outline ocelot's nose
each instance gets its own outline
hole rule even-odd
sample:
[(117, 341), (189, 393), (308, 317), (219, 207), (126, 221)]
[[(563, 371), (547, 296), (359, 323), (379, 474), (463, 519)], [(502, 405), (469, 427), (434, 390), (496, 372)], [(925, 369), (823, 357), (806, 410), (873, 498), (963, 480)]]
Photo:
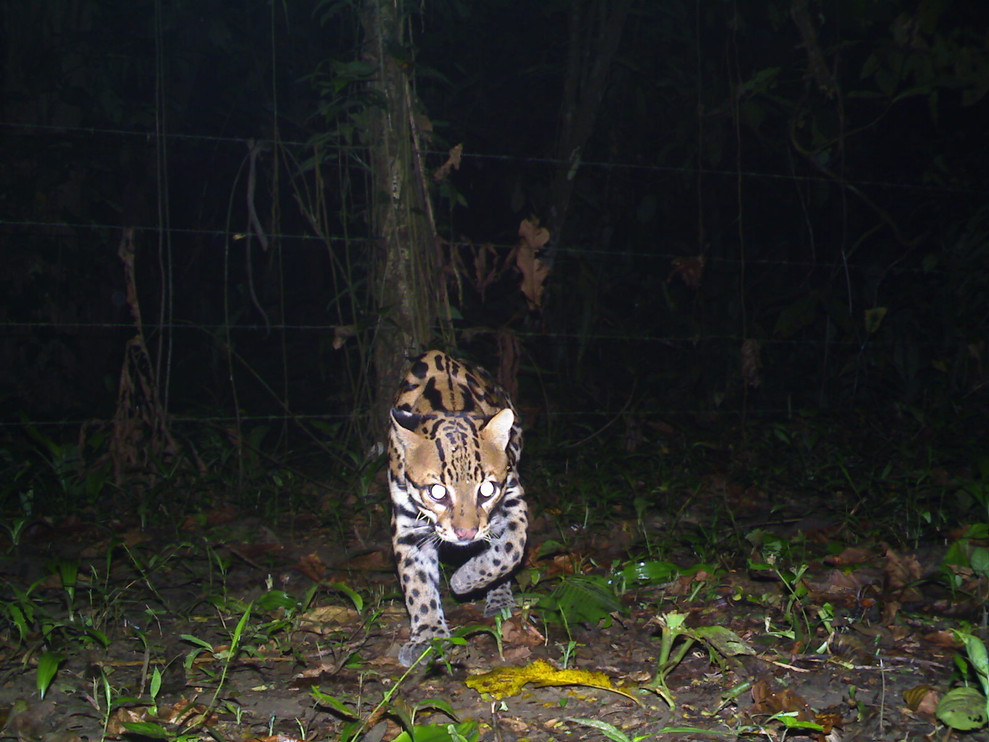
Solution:
[(454, 533), (457, 538), (463, 541), (468, 541), (474, 539), (479, 531), (475, 528), (466, 529), (462, 528), (454, 528)]

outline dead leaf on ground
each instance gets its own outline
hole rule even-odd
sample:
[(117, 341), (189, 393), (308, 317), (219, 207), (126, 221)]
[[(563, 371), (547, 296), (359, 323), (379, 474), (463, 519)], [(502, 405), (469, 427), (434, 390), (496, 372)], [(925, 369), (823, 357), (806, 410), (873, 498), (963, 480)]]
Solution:
[(901, 607), (900, 601), (888, 600), (883, 603), (882, 611), (881, 624), (885, 626), (894, 625), (898, 613)]
[(148, 707), (122, 707), (115, 710), (111, 715), (106, 728), (108, 736), (115, 737), (121, 736), (129, 732), (124, 724), (131, 723), (137, 723), (148, 722), (150, 715)]
[[(843, 719), (841, 715), (836, 713), (824, 713), (815, 715), (814, 721), (823, 727), (820, 739), (832, 740), (833, 738), (831, 735), (833, 728), (843, 728)], [(841, 740), (839, 736), (834, 739)]]
[(281, 552), (283, 548), (280, 544), (269, 542), (264, 543), (256, 542), (251, 543), (226, 544), (227, 549), (232, 553), (242, 559), (256, 566), (256, 562), (264, 558)]
[(378, 550), (354, 557), (346, 562), (342, 568), (348, 571), (354, 570), (367, 571), (386, 571), (391, 572), (394, 568), (394, 564), (389, 550)]
[(295, 565), (295, 569), (316, 582), (322, 581), (326, 574), (327, 568), (324, 562), (315, 553), (311, 553), (300, 558)]
[(756, 682), (752, 688), (752, 696), (754, 704), (751, 713), (771, 715), (783, 712), (790, 713), (796, 713), (796, 718), (802, 721), (814, 722), (814, 712), (803, 698), (787, 688), (776, 691), (772, 690), (769, 680), (763, 679)]
[(109, 736), (122, 736), (130, 732), (124, 725), (128, 723), (155, 722), (177, 726), (182, 725), (187, 726), (192, 724), (215, 725), (218, 718), (212, 713), (206, 718), (207, 709), (206, 705), (193, 703), (184, 698), (180, 698), (176, 703), (170, 706), (159, 707), (157, 716), (151, 714), (149, 707), (122, 707), (115, 710), (108, 721), (107, 732)]
[(834, 566), (845, 566), (869, 563), (874, 559), (873, 555), (869, 550), (858, 547), (848, 547), (839, 553), (825, 558), (823, 563)]
[(681, 575), (667, 587), (668, 594), (672, 596), (681, 596), (693, 594), (696, 590), (698, 584), (709, 582), (713, 579), (713, 575), (702, 569), (688, 575)]
[(922, 600), (922, 595), (913, 585), (921, 580), (922, 568), (916, 555), (900, 555), (889, 545), (883, 544), (885, 551), (884, 573), (886, 578), (886, 587), (888, 591), (899, 592), (900, 602), (912, 602)]
[(228, 504), (223, 504), (204, 513), (194, 513), (187, 516), (183, 522), (181, 529), (184, 531), (198, 531), (205, 527), (221, 525), (231, 522), (240, 516), (240, 511), (232, 505)]
[(961, 648), (961, 644), (954, 633), (949, 630), (940, 630), (924, 634), (921, 638), (926, 641), (940, 647), (953, 650)]
[(513, 617), (504, 621), (500, 624), (503, 643), (510, 646), (527, 646), (532, 647), (546, 644), (546, 639), (535, 627), (518, 617)]
[(328, 605), (315, 608), (305, 612), (300, 618), (298, 627), (302, 630), (317, 633), (336, 631), (343, 627), (350, 627), (358, 625), (361, 619), (356, 610), (341, 606)]
[(836, 569), (831, 569), (820, 580), (806, 575), (801, 581), (815, 600), (832, 600), (856, 597), (863, 588), (871, 584), (872, 580), (865, 572), (858, 571), (846, 572)]
[(918, 685), (904, 691), (903, 696), (906, 706), (912, 711), (933, 720), (939, 700), (938, 694), (932, 687), (925, 685)]

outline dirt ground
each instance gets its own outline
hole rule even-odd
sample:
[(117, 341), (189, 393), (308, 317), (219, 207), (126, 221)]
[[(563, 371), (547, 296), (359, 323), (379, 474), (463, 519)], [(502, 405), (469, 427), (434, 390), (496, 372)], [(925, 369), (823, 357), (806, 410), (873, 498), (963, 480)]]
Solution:
[[(944, 545), (904, 549), (869, 540), (807, 559), (799, 601), (770, 570), (745, 566), (689, 569), (698, 561), (686, 540), (662, 557), (685, 568), (683, 573), (660, 584), (625, 585), (620, 609), (595, 625), (546, 621), (535, 604), (546, 588), (532, 584), (531, 572), (565, 581), (567, 572), (603, 573), (629, 555), (643, 532), (702, 529), (708, 539), (725, 539), (725, 551), (738, 549), (727, 533), (748, 533), (758, 528), (787, 540), (833, 544), (846, 521), (847, 504), (795, 494), (755, 495), (711, 482), (685, 500), (677, 515), (610, 519), (606, 528), (574, 523), (549, 507), (534, 518), (520, 611), (502, 625), (502, 657), (490, 633), (477, 631), (440, 661), (416, 667), (406, 678), (394, 657), (407, 632), (387, 543), (387, 512), (383, 503), (330, 523), (316, 514), (273, 525), (221, 507), (170, 532), (166, 527), (98, 526), (81, 519), (30, 524), (0, 562), (6, 603), (0, 693), (4, 739), (68, 742), (120, 737), (129, 721), (147, 732), (128, 739), (337, 740), (353, 719), (365, 722), (384, 694), (392, 692), (387, 714), (367, 724), (365, 740), (393, 739), (403, 715), (419, 726), (452, 723), (443, 706), (460, 720), (475, 720), (480, 740), (600, 740), (606, 732), (571, 719), (606, 721), (633, 739), (657, 734), (664, 739), (773, 739), (856, 740), (989, 739), (984, 730), (962, 734), (948, 730), (933, 717), (934, 703), (951, 687), (958, 648), (950, 632), (964, 618), (979, 620), (982, 607), (958, 601), (924, 577), (937, 570)], [(499, 666), (524, 666), (538, 659), (606, 674), (617, 690), (580, 685), (523, 688), (518, 694), (496, 699), (467, 687), (467, 678)], [(697, 642), (668, 676), (669, 700), (642, 688), (656, 676), (664, 615), (685, 613), (687, 627), (721, 626), (730, 629), (752, 652), (723, 657)], [(54, 647), (64, 658), (42, 701), (36, 672), (45, 650)], [(486, 624), (476, 605), (449, 603), (451, 626)], [(304, 601), (305, 611), (292, 615), (262, 598), (274, 589)], [(32, 632), (21, 637), (9, 605), (35, 606)], [(785, 729), (776, 712), (792, 712), (824, 730)], [(79, 563), (71, 596), (57, 564)], [(179, 736), (205, 710), (205, 727)], [(813, 642), (787, 632), (805, 625)], [(314, 699), (313, 685), (340, 705)], [(722, 514), (727, 502), (735, 514), (730, 525)], [(347, 587), (363, 597), (360, 607), (348, 596)]]

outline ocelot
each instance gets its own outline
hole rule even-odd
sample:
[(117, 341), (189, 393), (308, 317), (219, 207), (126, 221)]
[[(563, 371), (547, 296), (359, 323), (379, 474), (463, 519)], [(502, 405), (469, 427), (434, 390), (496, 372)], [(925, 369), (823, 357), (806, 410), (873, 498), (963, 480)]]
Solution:
[(388, 445), (390, 494), (393, 502), (392, 537), (399, 576), (411, 622), (409, 641), (402, 646), (397, 659), (409, 667), (429, 645), (431, 639), (450, 636), (439, 592), (441, 547), (465, 550), (467, 559), (450, 578), (450, 587), (458, 596), (486, 590), (485, 616), (495, 615), (514, 605), (509, 576), (522, 559), (526, 538), (527, 508), (516, 468), (523, 447), (519, 418), (506, 393), (485, 371), (434, 349), (414, 359), (399, 389), (391, 414)]

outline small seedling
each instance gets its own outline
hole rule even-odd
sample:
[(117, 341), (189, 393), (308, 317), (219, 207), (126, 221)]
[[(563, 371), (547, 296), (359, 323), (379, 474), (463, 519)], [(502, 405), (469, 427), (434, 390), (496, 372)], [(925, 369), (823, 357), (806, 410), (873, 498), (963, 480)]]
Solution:
[(720, 625), (689, 628), (685, 625), (686, 614), (670, 613), (659, 618), (661, 630), (661, 647), (656, 676), (644, 687), (662, 697), (673, 709), (675, 705), (672, 695), (667, 685), (667, 678), (683, 659), (691, 647), (697, 642), (706, 647), (710, 660), (724, 666), (724, 659), (741, 655), (752, 655), (756, 652), (734, 632)]

